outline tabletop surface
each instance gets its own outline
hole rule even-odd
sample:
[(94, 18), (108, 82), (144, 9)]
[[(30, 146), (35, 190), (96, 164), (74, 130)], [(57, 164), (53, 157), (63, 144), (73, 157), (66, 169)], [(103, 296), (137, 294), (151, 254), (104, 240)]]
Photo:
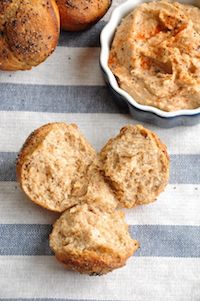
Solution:
[(122, 126), (129, 123), (137, 124), (125, 109), (120, 109), (113, 100), (104, 82), (99, 66), (99, 34), (106, 23), (114, 6), (123, 1), (114, 1), (111, 11), (97, 24), (84, 33), (62, 33), (58, 46), (54, 54), (44, 63), (28, 72), (0, 72), (0, 300), (11, 299), (38, 300), (115, 300), (158, 301), (162, 300), (185, 301), (200, 301), (200, 135), (200, 125), (170, 129), (165, 129), (143, 124), (157, 133), (168, 147), (171, 159), (170, 184), (155, 203), (127, 210), (127, 221), (130, 226), (131, 235), (140, 241), (141, 248), (133, 257), (129, 259), (126, 266), (100, 278), (81, 275), (65, 270), (63, 266), (56, 261), (49, 248), (48, 239), (52, 224), (58, 216), (31, 203), (20, 190), (16, 182), (15, 167), (16, 156), (26, 137), (36, 128), (48, 122), (61, 121), (77, 123), (81, 130), (98, 151), (109, 138), (117, 134)]

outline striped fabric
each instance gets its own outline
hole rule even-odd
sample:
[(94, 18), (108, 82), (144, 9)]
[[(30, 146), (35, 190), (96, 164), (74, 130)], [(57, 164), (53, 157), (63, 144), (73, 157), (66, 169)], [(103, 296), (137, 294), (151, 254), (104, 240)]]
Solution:
[[(67, 271), (54, 258), (48, 244), (48, 236), (51, 230), (51, 225), (59, 215), (44, 210), (31, 203), (20, 190), (16, 182), (15, 167), (16, 155), (28, 134), (36, 128), (48, 122), (61, 121), (77, 123), (90, 142), (99, 150), (110, 137), (116, 134), (123, 125), (137, 122), (128, 115), (128, 111), (122, 110), (114, 103), (102, 77), (98, 63), (99, 57), (99, 33), (107, 21), (109, 14), (101, 21), (85, 33), (62, 33), (57, 50), (47, 61), (31, 71), (25, 72), (0, 72), (0, 300), (43, 300), (56, 301), (100, 300), (169, 301), (200, 301), (200, 136), (200, 126), (163, 129), (149, 125), (144, 125), (157, 132), (163, 141), (167, 144), (171, 157), (171, 167), (170, 182), (165, 192), (160, 196), (158, 201), (148, 206), (141, 206), (131, 210), (126, 210), (126, 216), (132, 236), (140, 241), (142, 247), (128, 262), (125, 267), (102, 277), (91, 277)], [(114, 1), (113, 7), (123, 0)]]

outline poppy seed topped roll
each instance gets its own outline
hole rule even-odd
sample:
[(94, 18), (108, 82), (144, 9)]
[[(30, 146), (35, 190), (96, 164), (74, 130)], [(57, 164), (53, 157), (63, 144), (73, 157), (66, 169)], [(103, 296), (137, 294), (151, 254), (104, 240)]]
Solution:
[(53, 52), (57, 45), (59, 36), (60, 26), (60, 21), (58, 8), (54, 0), (11, 0), (7, 1), (0, 1), (0, 70), (8, 70), (12, 71), (21, 70), (28, 70), (46, 60), (47, 57)]

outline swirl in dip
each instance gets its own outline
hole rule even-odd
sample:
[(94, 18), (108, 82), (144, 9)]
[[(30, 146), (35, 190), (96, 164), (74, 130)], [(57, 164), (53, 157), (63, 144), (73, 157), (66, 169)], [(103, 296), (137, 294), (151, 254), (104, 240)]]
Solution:
[(140, 104), (153, 106), (165, 111), (174, 111), (184, 109), (194, 109), (200, 107), (200, 9), (190, 5), (185, 5), (175, 2), (160, 1), (156, 2), (144, 3), (138, 7), (123, 19), (115, 34), (110, 53), (109, 62), (109, 66), (116, 77), (121, 88), (126, 91)]

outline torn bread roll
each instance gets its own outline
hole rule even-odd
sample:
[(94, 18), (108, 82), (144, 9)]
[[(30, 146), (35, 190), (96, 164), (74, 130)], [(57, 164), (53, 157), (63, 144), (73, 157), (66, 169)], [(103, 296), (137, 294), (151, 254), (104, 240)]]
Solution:
[(124, 266), (128, 258), (137, 250), (139, 246), (137, 241), (132, 239), (128, 231), (128, 227), (124, 219), (124, 215), (121, 211), (105, 212), (100, 211), (98, 208), (85, 204), (83, 205), (79, 205), (65, 211), (53, 226), (53, 230), (50, 236), (50, 246), (54, 252), (57, 259), (65, 265), (69, 269), (91, 275), (100, 275), (108, 273), (117, 268)]
[(79, 130), (77, 126), (73, 124), (57, 123), (52, 123), (41, 127), (32, 133), (26, 141), (19, 155), (17, 162), (17, 177), (22, 189), (31, 200), (41, 206), (53, 211), (62, 212), (68, 208), (77, 204), (84, 203), (94, 204), (98, 207), (104, 210), (112, 210), (116, 208), (117, 202), (111, 189), (100, 173), (100, 163), (96, 152)]
[(107, 144), (103, 148), (100, 153), (100, 158), (102, 162), (102, 170), (107, 180), (113, 189), (117, 198), (122, 206), (129, 208), (139, 205), (150, 203), (156, 200), (157, 196), (163, 191), (168, 182), (169, 174), (169, 159), (166, 147), (160, 140), (156, 134), (145, 128), (140, 125), (132, 126), (134, 125), (127, 125), (121, 129), (120, 133), (114, 138), (109, 140)]
[(19, 155), (17, 163), (17, 178), (23, 190), (32, 201), (50, 210), (61, 212), (79, 202), (79, 198), (84, 196), (86, 194), (88, 183), (86, 175), (89, 167), (97, 157), (96, 152), (90, 144), (89, 144), (79, 130), (76, 125), (72, 124), (58, 123), (50, 123), (38, 129), (31, 134), (26, 141)]

